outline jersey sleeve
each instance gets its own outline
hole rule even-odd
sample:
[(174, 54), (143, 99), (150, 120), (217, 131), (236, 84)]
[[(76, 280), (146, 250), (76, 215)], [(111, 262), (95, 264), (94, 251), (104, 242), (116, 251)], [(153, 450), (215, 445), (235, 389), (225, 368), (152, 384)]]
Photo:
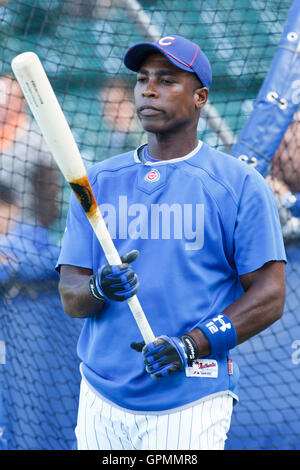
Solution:
[(55, 269), (59, 271), (61, 265), (69, 265), (91, 269), (93, 265), (92, 252), (93, 240), (93, 230), (85, 214), (74, 193), (71, 193), (70, 204), (66, 224), (66, 228), (62, 240), (61, 248), (58, 260)]
[(273, 261), (286, 261), (286, 256), (282, 233), (277, 204), (272, 189), (261, 175), (255, 169), (251, 169), (245, 179), (239, 203), (234, 235), (234, 250), (235, 262), (239, 276), (256, 270), (263, 266), (266, 262)]

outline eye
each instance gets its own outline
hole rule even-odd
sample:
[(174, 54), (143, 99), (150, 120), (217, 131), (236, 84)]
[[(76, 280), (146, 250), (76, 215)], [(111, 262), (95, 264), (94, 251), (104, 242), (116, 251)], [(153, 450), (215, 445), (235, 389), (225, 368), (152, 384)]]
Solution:
[(170, 79), (166, 78), (162, 78), (161, 81), (163, 84), (169, 85), (174, 83), (174, 81)]
[(141, 77), (137, 77), (137, 82), (142, 83), (146, 81), (146, 77), (140, 76)]

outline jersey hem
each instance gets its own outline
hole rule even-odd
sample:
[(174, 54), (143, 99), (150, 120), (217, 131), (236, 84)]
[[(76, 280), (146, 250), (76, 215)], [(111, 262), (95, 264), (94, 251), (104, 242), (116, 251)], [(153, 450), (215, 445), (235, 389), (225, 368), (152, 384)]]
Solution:
[(245, 265), (241, 264), (237, 265), (237, 270), (239, 275), (242, 275), (250, 273), (259, 269), (263, 267), (266, 263), (271, 262), (283, 262), (287, 263), (287, 258), (282, 255), (280, 256), (268, 256), (262, 261), (258, 263), (251, 265)]
[(209, 400), (218, 396), (231, 396), (233, 399), (233, 403), (234, 407), (239, 401), (239, 399), (236, 394), (229, 390), (222, 390), (218, 392), (211, 394), (205, 396), (199, 399), (188, 403), (184, 405), (168, 409), (162, 410), (137, 410), (129, 408), (123, 407), (113, 402), (105, 397), (94, 388), (88, 381), (84, 375), (82, 369), (82, 362), (80, 365), (80, 371), (82, 379), (91, 391), (102, 400), (111, 406), (123, 411), (137, 415), (137, 414), (144, 415), (162, 415), (175, 413), (182, 410), (190, 408), (202, 402)]

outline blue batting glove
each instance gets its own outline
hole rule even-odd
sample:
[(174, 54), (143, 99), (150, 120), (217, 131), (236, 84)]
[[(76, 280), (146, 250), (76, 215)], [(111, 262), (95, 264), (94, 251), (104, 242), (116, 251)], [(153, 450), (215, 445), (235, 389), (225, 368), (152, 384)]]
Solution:
[(157, 338), (152, 342), (146, 345), (143, 343), (132, 343), (131, 347), (137, 351), (142, 352), (144, 356), (144, 362), (146, 366), (146, 371), (150, 374), (152, 378), (162, 378), (174, 373), (185, 369), (185, 367), (198, 357), (198, 350), (195, 341), (190, 336), (186, 335), (179, 337), (173, 337), (162, 335)]
[(118, 265), (113, 265), (107, 264), (103, 266), (91, 277), (90, 284), (91, 291), (96, 298), (103, 299), (107, 299), (117, 301), (124, 301), (136, 294), (139, 286), (139, 282), (137, 276), (131, 267), (130, 263), (134, 261), (138, 256), (139, 252), (137, 250), (133, 250), (121, 257), (122, 264)]

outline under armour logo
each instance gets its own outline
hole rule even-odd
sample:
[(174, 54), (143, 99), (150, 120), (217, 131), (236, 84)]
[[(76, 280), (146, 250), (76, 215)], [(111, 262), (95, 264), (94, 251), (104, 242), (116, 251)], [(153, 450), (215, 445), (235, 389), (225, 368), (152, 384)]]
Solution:
[[(210, 331), (213, 334), (219, 331), (220, 330), (225, 333), (226, 329), (231, 329), (231, 323), (226, 323), (224, 320), (224, 316), (221, 314), (218, 315), (218, 316), (212, 319), (212, 321), (211, 321), (206, 324), (207, 327)], [(216, 322), (219, 322), (219, 326), (216, 325)]]

